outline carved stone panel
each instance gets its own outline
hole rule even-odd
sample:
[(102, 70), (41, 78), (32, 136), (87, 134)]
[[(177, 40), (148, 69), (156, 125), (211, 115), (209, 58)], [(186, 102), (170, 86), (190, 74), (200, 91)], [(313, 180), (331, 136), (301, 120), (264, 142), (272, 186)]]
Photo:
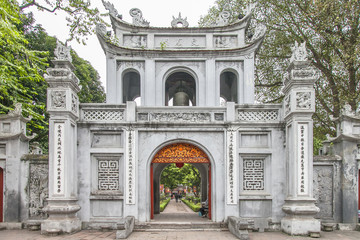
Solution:
[(29, 202), (29, 218), (33, 219), (36, 218), (47, 218), (46, 214), (43, 210), (47, 203), (46, 200), (48, 197), (48, 164), (42, 163), (44, 164), (40, 164), (30, 163), (30, 171), (28, 183), (28, 191), (27, 191)]
[(156, 35), (155, 38), (155, 48), (167, 49), (170, 48), (205, 48), (206, 46), (206, 39), (205, 35), (194, 36), (190, 36), (178, 35), (180, 36), (172, 35)]
[(122, 134), (118, 132), (119, 133), (110, 133), (96, 132), (92, 134), (91, 147), (94, 148), (119, 148), (123, 146), (123, 143)]
[(79, 100), (77, 95), (73, 93), (72, 92), (71, 97), (72, 98), (71, 101), (72, 101), (71, 104), (71, 111), (75, 113), (77, 116), (79, 109), (78, 111)]
[(149, 113), (150, 119), (150, 121), (165, 122), (210, 122), (211, 120), (211, 115), (210, 113), (206, 113), (184, 112), (178, 112), (180, 113), (175, 112), (171, 113), (172, 112), (163, 112), (165, 113), (160, 112), (154, 113)]
[(313, 172), (314, 172), (313, 179), (313, 193), (316, 200), (316, 204), (320, 209), (319, 213), (315, 217), (323, 219), (333, 218), (333, 180), (334, 174), (332, 165), (315, 165)]
[(123, 39), (124, 43), (122, 44), (126, 47), (135, 48), (147, 48), (147, 36), (145, 35), (124, 35)]
[(311, 105), (311, 92), (309, 91), (305, 92), (296, 92), (296, 109), (306, 110), (310, 110), (312, 106)]
[(241, 133), (240, 134), (240, 147), (245, 148), (266, 148), (270, 147), (270, 142), (269, 133), (265, 132), (243, 132)]
[(227, 36), (220, 35), (222, 36), (214, 36), (214, 43), (215, 48), (234, 48), (238, 46), (238, 42), (237, 37), (236, 35), (232, 36), (231, 35)]
[(66, 91), (52, 91), (50, 96), (51, 98), (51, 108), (56, 109), (66, 109)]

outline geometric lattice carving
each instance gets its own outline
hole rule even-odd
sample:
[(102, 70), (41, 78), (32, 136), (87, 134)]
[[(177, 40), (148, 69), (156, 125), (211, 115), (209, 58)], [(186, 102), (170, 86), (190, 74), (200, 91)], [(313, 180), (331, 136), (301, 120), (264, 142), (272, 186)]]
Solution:
[(86, 121), (120, 121), (124, 119), (124, 115), (123, 111), (115, 110), (83, 110), (83, 120)]
[(264, 159), (244, 159), (243, 166), (243, 190), (247, 191), (250, 190), (264, 190)]
[(119, 160), (98, 160), (98, 190), (119, 190)]
[(277, 121), (279, 118), (278, 111), (276, 110), (271, 110), (253, 111), (249, 111), (239, 110), (238, 113), (238, 120), (243, 121)]

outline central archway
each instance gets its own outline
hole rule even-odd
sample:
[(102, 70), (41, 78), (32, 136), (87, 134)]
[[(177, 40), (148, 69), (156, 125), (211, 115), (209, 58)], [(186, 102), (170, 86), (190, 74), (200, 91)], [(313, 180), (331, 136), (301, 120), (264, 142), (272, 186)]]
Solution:
[(157, 163), (166, 163), (164, 164), (175, 163), (208, 164), (208, 200), (209, 212), (208, 216), (211, 220), (211, 164), (209, 158), (205, 152), (198, 147), (192, 144), (188, 143), (173, 143), (164, 147), (157, 152), (153, 158), (150, 168), (151, 197), (151, 219), (154, 219), (154, 164)]

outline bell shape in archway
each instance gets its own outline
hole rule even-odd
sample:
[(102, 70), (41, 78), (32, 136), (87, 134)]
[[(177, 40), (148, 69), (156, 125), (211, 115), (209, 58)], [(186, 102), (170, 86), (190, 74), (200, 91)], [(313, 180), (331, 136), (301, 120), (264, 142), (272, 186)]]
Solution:
[(188, 94), (181, 90), (177, 92), (174, 95), (173, 107), (174, 106), (189, 106), (189, 98)]

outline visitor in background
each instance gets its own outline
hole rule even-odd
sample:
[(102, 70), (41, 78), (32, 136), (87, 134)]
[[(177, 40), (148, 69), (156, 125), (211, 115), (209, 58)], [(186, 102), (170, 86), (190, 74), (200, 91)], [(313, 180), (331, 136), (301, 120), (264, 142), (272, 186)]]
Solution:
[(201, 215), (203, 218), (207, 216), (208, 210), (208, 200), (207, 198), (205, 202), (202, 202), (202, 206), (199, 211), (201, 214)]

